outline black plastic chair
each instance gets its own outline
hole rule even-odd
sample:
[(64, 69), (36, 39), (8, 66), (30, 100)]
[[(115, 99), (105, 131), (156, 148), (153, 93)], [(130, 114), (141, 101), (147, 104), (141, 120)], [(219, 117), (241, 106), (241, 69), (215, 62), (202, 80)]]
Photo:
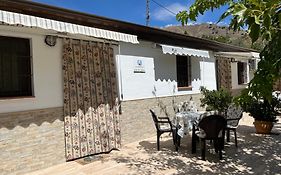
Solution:
[(177, 134), (177, 128), (174, 126), (172, 124), (169, 118), (167, 117), (157, 117), (157, 116), (154, 111), (150, 109), (150, 112), (152, 116), (157, 132), (157, 149), (159, 152), (160, 148), (160, 136), (164, 133), (171, 133), (173, 137), (173, 142), (176, 147), (176, 150), (178, 150), (178, 146), (180, 141), (179, 139), (180, 139), (178, 135)]
[(206, 142), (206, 140), (210, 140), (214, 142), (215, 151), (219, 153), (219, 157), (221, 161), (222, 157), (222, 151), (224, 147), (224, 139), (226, 124), (227, 124), (226, 120), (223, 116), (217, 115), (211, 115), (204, 117), (199, 123), (198, 125), (199, 131), (195, 134), (199, 137), (201, 141), (201, 152), (202, 160), (205, 160)]
[(227, 126), (226, 127), (227, 138), (227, 142), (230, 142), (230, 131), (232, 131), (234, 132), (235, 142), (235, 146), (238, 147), (237, 142), (237, 135), (236, 130), (239, 124), (239, 120), (242, 118), (243, 114), (242, 108), (233, 104), (229, 106), (226, 113)]

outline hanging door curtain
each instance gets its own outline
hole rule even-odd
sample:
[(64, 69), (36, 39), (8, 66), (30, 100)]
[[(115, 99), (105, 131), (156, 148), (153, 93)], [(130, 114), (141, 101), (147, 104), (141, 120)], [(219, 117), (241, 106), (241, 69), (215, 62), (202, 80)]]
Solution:
[(217, 61), (217, 71), (218, 83), (218, 87), (219, 89), (223, 88), (227, 90), (231, 91), (232, 87), (232, 83), (231, 68), (231, 63), (230, 59), (224, 58), (218, 58)]
[(99, 43), (69, 39), (64, 39), (63, 54), (64, 111), (65, 132), (66, 152), (66, 159), (71, 160), (93, 154), (107, 152), (115, 148), (120, 148), (121, 139), (120, 135), (119, 114), (118, 108), (116, 69), (115, 62), (113, 55), (113, 49), (109, 44)]

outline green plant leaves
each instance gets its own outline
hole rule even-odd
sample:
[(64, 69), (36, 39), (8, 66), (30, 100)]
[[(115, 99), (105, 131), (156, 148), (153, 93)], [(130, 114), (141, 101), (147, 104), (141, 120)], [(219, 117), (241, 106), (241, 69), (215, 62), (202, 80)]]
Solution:
[[(274, 116), (276, 111), (271, 109), (273, 113), (269, 113), (272, 106), (272, 92), (275, 81), (281, 78), (281, 5), (281, 0), (195, 0), (194, 4), (190, 7), (189, 12), (185, 11), (186, 14), (180, 14), (181, 18), (176, 18), (187, 23), (188, 19), (195, 21), (198, 15), (202, 14), (209, 10), (220, 7), (227, 4), (229, 8), (222, 15), (219, 20), (220, 21), (231, 15), (230, 29), (238, 30), (241, 28), (248, 27), (249, 33), (253, 43), (259, 39), (257, 38), (262, 38), (265, 45), (260, 56), (260, 61), (258, 65), (258, 69), (256, 72), (254, 77), (249, 84), (247, 92), (251, 94), (251, 97), (257, 100), (261, 99), (268, 102), (268, 104), (260, 104), (259, 109), (263, 109), (260, 113), (266, 110), (269, 116)], [(202, 93), (206, 95), (202, 102), (203, 105), (207, 105), (212, 108), (222, 109), (218, 99), (224, 99), (225, 96), (221, 96), (224, 92), (212, 92), (203, 89)], [(247, 97), (246, 101), (252, 99)]]
[[(204, 14), (206, 11), (221, 7), (222, 6), (227, 4), (228, 8), (221, 16), (218, 21), (219, 22), (229, 16), (232, 16), (230, 27), (236, 30), (240, 30), (240, 29), (248, 26), (253, 44), (261, 35), (264, 40), (270, 41), (275, 33), (279, 30), (281, 25), (280, 0), (237, 0), (239, 1), (233, 0), (195, 0), (194, 4), (189, 8), (189, 11), (180, 12), (177, 16), (177, 20), (181, 21), (183, 24), (187, 24), (188, 20), (195, 21), (200, 14)], [(277, 18), (279, 20), (273, 20)]]
[(263, 25), (264, 25), (266, 29), (270, 29), (271, 25), (271, 16), (269, 14), (265, 14), (264, 16)]
[(215, 110), (221, 112), (225, 112), (228, 107), (231, 103), (232, 102), (232, 98), (231, 93), (224, 89), (216, 90), (209, 90), (204, 87), (201, 87), (200, 90), (203, 95), (204, 96), (200, 99), (201, 103), (201, 106), (204, 107), (206, 106), (206, 109), (209, 110)]
[(259, 38), (260, 34), (260, 26), (258, 24), (254, 23), (255, 24), (252, 24), (249, 31), (250, 31), (249, 35), (252, 39), (252, 42), (254, 42)]

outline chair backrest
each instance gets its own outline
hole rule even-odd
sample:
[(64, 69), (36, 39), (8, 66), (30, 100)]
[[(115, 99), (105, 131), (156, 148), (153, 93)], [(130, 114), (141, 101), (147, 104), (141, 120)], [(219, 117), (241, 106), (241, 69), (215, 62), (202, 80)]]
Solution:
[(157, 117), (154, 111), (150, 109), (150, 112), (152, 116), (156, 129), (159, 130), (158, 118)]
[(232, 127), (237, 127), (239, 123), (239, 121), (242, 117), (243, 115), (243, 111), (241, 107), (234, 104), (232, 104), (228, 107), (226, 115), (227, 122), (227, 125), (234, 126)]
[(206, 135), (205, 139), (215, 139), (223, 136), (224, 133), (223, 133), (226, 126), (226, 120), (223, 116), (217, 115), (210, 115), (205, 117), (199, 122), (198, 127), (204, 131)]

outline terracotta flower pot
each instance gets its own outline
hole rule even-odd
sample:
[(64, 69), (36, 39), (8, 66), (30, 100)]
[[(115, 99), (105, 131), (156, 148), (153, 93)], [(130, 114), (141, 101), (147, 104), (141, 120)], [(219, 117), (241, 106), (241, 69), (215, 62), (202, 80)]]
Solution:
[(265, 121), (256, 121), (253, 123), (256, 129), (256, 133), (259, 134), (267, 134), (271, 133), (271, 131), (273, 127), (273, 122)]

